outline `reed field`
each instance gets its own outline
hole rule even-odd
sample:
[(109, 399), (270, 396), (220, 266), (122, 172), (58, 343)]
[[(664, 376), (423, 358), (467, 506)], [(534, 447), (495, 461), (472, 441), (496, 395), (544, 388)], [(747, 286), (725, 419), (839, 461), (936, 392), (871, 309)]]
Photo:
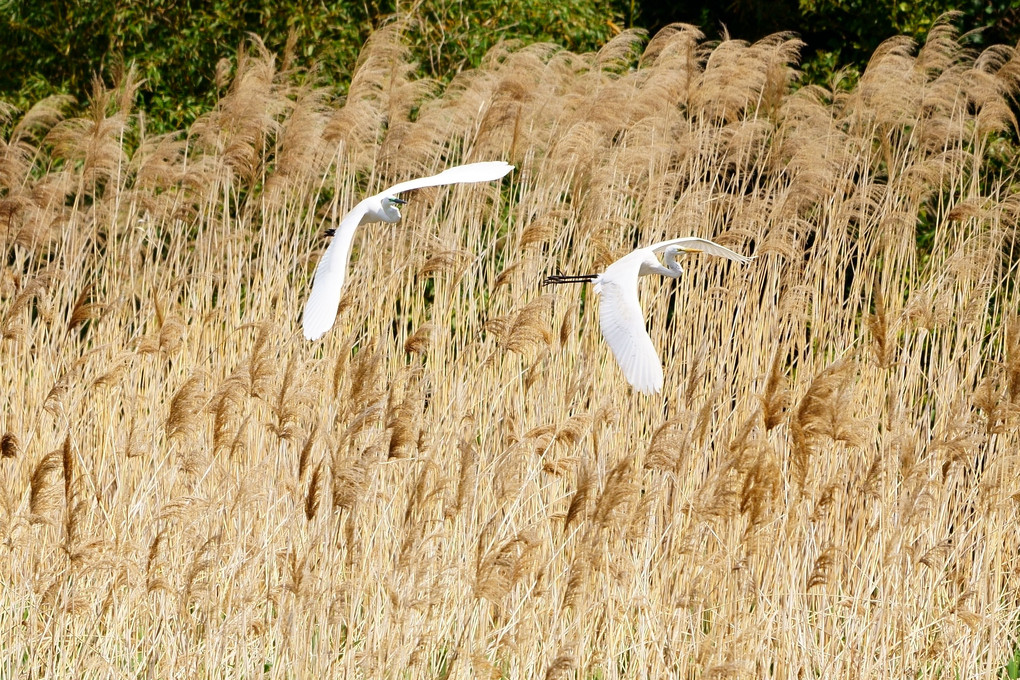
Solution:
[[(1005, 45), (969, 52), (949, 25), (938, 25), (923, 46), (902, 38), (884, 42), (853, 87), (796, 87), (800, 43), (791, 36), (710, 42), (692, 26), (620, 34), (595, 54), (574, 54), (554, 46), (502, 44), (446, 85), (417, 78), (397, 20), (372, 34), (342, 102), (254, 39), (221, 74), (220, 101), (186, 132), (154, 137), (132, 104), (141, 81), (130, 67), (96, 87), (80, 118), (56, 97), (23, 112), (0, 107), (0, 236), (5, 262), (0, 279), (0, 677), (14, 678), (998, 678), (1015, 665), (1020, 627), (1020, 211), (1011, 105), (1020, 88), (1020, 55)], [(595, 273), (634, 247), (690, 234), (758, 257), (747, 266), (693, 255), (681, 279), (642, 278), (641, 299), (666, 375), (663, 393), (647, 397), (630, 389), (599, 332), (597, 299), (589, 286), (541, 287), (547, 273)], [(502, 181), (413, 191), (399, 224), (367, 224), (358, 230), (337, 324), (320, 342), (301, 337), (300, 314), (329, 229), (366, 194), (461, 163), (505, 159), (517, 168)]]

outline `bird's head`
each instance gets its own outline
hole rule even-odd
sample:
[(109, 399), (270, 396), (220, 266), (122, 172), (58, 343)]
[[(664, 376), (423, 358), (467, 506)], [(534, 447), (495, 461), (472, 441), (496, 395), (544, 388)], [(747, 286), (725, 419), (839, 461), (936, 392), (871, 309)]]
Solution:
[(387, 222), (396, 222), (400, 220), (401, 216), (399, 206), (407, 203), (407, 201), (393, 196), (383, 196), (380, 201), (382, 212), (381, 218)]
[(678, 275), (683, 274), (684, 270), (677, 259), (689, 253), (699, 253), (703, 251), (697, 249), (674, 245), (666, 249), (663, 253), (663, 261), (666, 267)]

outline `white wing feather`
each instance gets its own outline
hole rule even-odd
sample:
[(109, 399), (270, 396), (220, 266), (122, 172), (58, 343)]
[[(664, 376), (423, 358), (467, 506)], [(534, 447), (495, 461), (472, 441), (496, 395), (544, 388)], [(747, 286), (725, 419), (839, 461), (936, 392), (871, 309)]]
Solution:
[(741, 263), (749, 263), (755, 256), (748, 257), (735, 252), (723, 246), (706, 239), (695, 237), (683, 237), (660, 242), (647, 247), (656, 253), (660, 253), (671, 246), (679, 246), (702, 251), (709, 254), (723, 257), (727, 259)]
[(631, 252), (611, 264), (595, 281), (595, 290), (600, 296), (600, 321), (601, 331), (627, 380), (636, 390), (648, 394), (660, 392), (664, 381), (661, 361), (646, 329), (644, 316), (637, 293), (637, 282), (646, 259), (664, 251), (673, 245), (688, 248), (742, 263), (750, 262), (754, 258), (745, 256), (709, 240), (696, 237), (684, 237), (660, 242)]
[(646, 330), (644, 317), (637, 294), (637, 272), (635, 267), (633, 277), (620, 281), (615, 277), (605, 281), (604, 275), (597, 280), (595, 289), (600, 295), (600, 322), (601, 330), (628, 382), (638, 391), (649, 395), (661, 391), (663, 384), (663, 373), (660, 359)]
[(304, 310), (303, 319), (303, 332), (306, 339), (313, 340), (318, 339), (330, 329), (335, 321), (348, 265), (354, 233), (368, 210), (368, 198), (357, 205), (344, 216), (333, 237), (322, 257), (315, 273), (310, 294)]
[(501, 179), (515, 167), (502, 161), (488, 161), (456, 166), (432, 176), (410, 180), (396, 184), (380, 194), (384, 196), (397, 194), (406, 191), (422, 188), (447, 184), (464, 183), (473, 183)]
[[(335, 321), (348, 265), (354, 233), (368, 211), (368, 199), (365, 199), (344, 216), (322, 258), (316, 270), (309, 298), (304, 309), (303, 320), (303, 330), (305, 338), (311, 340), (318, 339), (330, 329)], [(471, 183), (496, 180), (512, 171), (515, 167), (502, 161), (492, 161), (468, 164), (454, 167), (432, 176), (405, 181), (392, 186), (376, 196), (391, 196), (402, 192), (426, 187), (457, 183)]]

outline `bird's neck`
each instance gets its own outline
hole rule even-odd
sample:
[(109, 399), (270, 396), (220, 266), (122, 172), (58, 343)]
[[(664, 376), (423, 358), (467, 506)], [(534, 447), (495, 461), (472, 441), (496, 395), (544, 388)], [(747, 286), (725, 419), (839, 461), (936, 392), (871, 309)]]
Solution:
[(639, 276), (646, 276), (656, 274), (675, 279), (680, 277), (684, 271), (675, 262), (672, 267), (663, 266), (657, 262), (655, 263), (643, 263), (639, 272)]
[(373, 196), (367, 210), (359, 223), (364, 224), (375, 222), (383, 222), (392, 223), (399, 222), (401, 218), (400, 210), (395, 206), (391, 205), (386, 205), (383, 200)]

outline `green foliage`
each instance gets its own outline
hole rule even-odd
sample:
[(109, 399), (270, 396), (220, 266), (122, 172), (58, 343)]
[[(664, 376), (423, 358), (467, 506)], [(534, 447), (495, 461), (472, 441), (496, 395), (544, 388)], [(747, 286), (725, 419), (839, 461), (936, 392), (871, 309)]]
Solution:
[(881, 42), (895, 35), (908, 35), (921, 43), (938, 19), (952, 12), (954, 23), (969, 34), (967, 39), (974, 47), (1003, 42), (1015, 43), (1020, 35), (1020, 9), (1013, 0), (965, 0), (959, 3), (948, 0), (879, 0), (798, 0), (802, 16), (802, 33), (814, 51), (805, 65), (805, 71), (817, 82), (824, 81), (841, 66), (851, 64), (863, 69), (870, 56)]
[(1000, 677), (1007, 678), (1010, 680), (1015, 680), (1020, 677), (1020, 646), (1014, 650), (1012, 658), (1007, 661), (1000, 673)]
[[(0, 33), (8, 36), (5, 68), (0, 74), (0, 97), (23, 108), (52, 93), (69, 93), (83, 100), (95, 75), (110, 69), (119, 60), (136, 62), (146, 82), (142, 92), (142, 104), (154, 126), (161, 129), (182, 128), (217, 100), (216, 73), (220, 60), (231, 57), (251, 32), (260, 36), (271, 51), (281, 55), (285, 65), (316, 66), (316, 76), (342, 93), (352, 73), (360, 50), (372, 27), (400, 8), (390, 0), (356, 3), (323, 3), (312, 0), (215, 0), (198, 4), (184, 0), (81, 0), (72, 4), (63, 0), (0, 0)], [(407, 36), (427, 75), (448, 77), (460, 67), (478, 64), (485, 52), (500, 40), (515, 37), (529, 42), (549, 40), (580, 51), (596, 49), (609, 38), (621, 12), (614, 10), (613, 0), (440, 0), (420, 7), (417, 26)]]
[(217, 96), (214, 80), (218, 61), (232, 55), (251, 31), (260, 35), (270, 49), (283, 54), (289, 39), (298, 48), (292, 55), (300, 64), (321, 63), (327, 78), (338, 79), (348, 73), (370, 28), (369, 5), (358, 3), (320, 3), (309, 0), (231, 2), (227, 0), (199, 3), (176, 0), (82, 0), (73, 4), (58, 0), (7, 0), (0, 12), (0, 30), (9, 36), (6, 68), (0, 75), (0, 96), (22, 106), (55, 92), (66, 92), (82, 98), (95, 74), (109, 69), (119, 59), (136, 61), (146, 82), (142, 92), (144, 109), (162, 127), (181, 127), (210, 106)]
[(421, 32), (412, 38), (416, 53), (432, 75), (439, 76), (457, 71), (466, 66), (477, 66), (482, 56), (501, 40), (517, 39), (528, 43), (541, 42), (554, 42), (572, 51), (595, 51), (618, 31), (627, 7), (622, 0), (462, 0), (437, 0), (421, 5)]
[(797, 33), (805, 42), (802, 65), (805, 82), (830, 85), (834, 77), (843, 80), (842, 87), (850, 87), (879, 44), (892, 36), (906, 34), (922, 42), (935, 21), (948, 12), (956, 12), (955, 24), (964, 32), (982, 30), (968, 35), (966, 43), (978, 47), (995, 43), (1016, 44), (1020, 38), (1020, 4), (1013, 0), (877, 0), (740, 0), (730, 3), (709, 3), (702, 0), (678, 0), (670, 4), (645, 2), (638, 7), (636, 23), (654, 31), (669, 23), (679, 21), (699, 25), (710, 37), (716, 34), (753, 42), (767, 35), (782, 31)]
[(1015, 3), (1011, 0), (966, 0), (962, 3), (945, 0), (881, 0), (877, 2), (862, 0), (799, 0), (801, 10), (815, 32), (829, 32), (846, 37), (845, 44), (851, 49), (870, 53), (879, 42), (893, 35), (902, 34), (922, 39), (941, 15), (951, 12), (958, 12), (962, 23), (968, 28), (994, 27), (998, 30), (1008, 29), (1011, 22), (1015, 26), (1017, 17)]
[(357, 3), (324, 3), (311, 0), (210, 0), (202, 3), (181, 0), (0, 0), (0, 34), (5, 35), (5, 67), (0, 73), (0, 98), (24, 108), (50, 94), (69, 92), (83, 101), (96, 74), (110, 71), (118, 61), (134, 61), (146, 82), (140, 94), (152, 128), (183, 128), (217, 99), (217, 65), (232, 57), (250, 33), (259, 35), (271, 51), (281, 55), (281, 65), (316, 66), (316, 77), (342, 94), (367, 36), (394, 11), (411, 12), (412, 22), (406, 37), (424, 75), (447, 80), (462, 68), (477, 66), (486, 52), (500, 40), (551, 41), (574, 51), (596, 50), (625, 24), (636, 23), (653, 31), (671, 21), (686, 21), (752, 41), (775, 31), (792, 30), (805, 39), (804, 81), (833, 84), (835, 78), (851, 84), (879, 43), (894, 34), (908, 34), (921, 41), (938, 17), (950, 10), (958, 11), (956, 21), (962, 30), (989, 27), (969, 38), (975, 46), (995, 42), (1016, 43), (1020, 35), (1020, 8), (1011, 0), (965, 0), (961, 5), (945, 0), (880, 0), (744, 0), (731, 4), (680, 0), (669, 5), (627, 0), (435, 0), (407, 5), (391, 0), (369, 0)]

